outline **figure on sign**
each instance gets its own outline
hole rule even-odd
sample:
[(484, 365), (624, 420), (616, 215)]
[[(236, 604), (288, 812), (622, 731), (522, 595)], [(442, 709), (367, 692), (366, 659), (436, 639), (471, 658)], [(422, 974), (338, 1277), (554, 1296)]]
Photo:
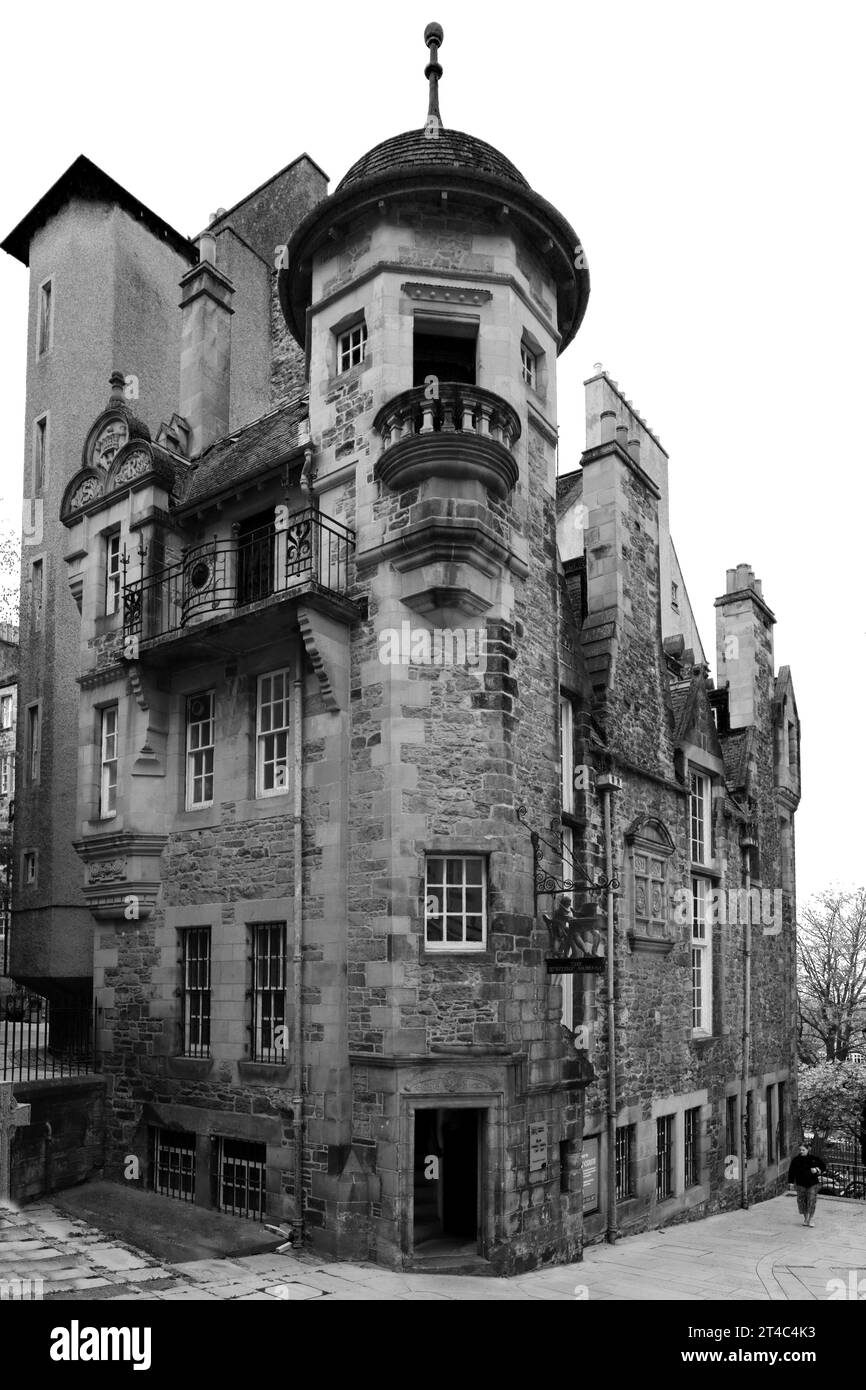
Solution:
[(561, 959), (585, 956), (601, 956), (602, 934), (596, 929), (580, 929), (576, 918), (571, 911), (571, 897), (563, 896), (556, 907), (553, 916), (544, 913), (544, 920), (547, 927), (552, 957)]

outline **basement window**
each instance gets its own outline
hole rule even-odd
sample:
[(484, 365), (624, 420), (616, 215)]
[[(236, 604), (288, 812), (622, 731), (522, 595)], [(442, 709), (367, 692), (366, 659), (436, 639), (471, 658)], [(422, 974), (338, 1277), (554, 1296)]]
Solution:
[(232, 1215), (261, 1221), (265, 1214), (266, 1147), (264, 1143), (247, 1142), (223, 1137), (219, 1141), (218, 1204), (221, 1211)]
[(441, 318), (433, 316), (416, 316), (414, 323), (413, 352), (413, 386), (423, 386), (430, 375), (445, 383), (476, 384), (476, 373), (478, 322)]
[(195, 1174), (196, 1138), (194, 1134), (166, 1131), (160, 1128), (153, 1128), (153, 1190), (158, 1193), (182, 1201), (193, 1203), (195, 1198)]

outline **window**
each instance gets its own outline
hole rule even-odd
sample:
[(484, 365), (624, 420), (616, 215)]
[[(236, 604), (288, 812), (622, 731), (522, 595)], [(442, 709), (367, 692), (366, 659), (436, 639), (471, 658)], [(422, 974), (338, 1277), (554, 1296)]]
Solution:
[(765, 1112), (767, 1159), (768, 1166), (776, 1162), (776, 1133), (775, 1110), (775, 1085), (767, 1085), (765, 1093)]
[(711, 828), (711, 786), (710, 779), (704, 775), (691, 770), (689, 804), (691, 856), (693, 863), (710, 864), (712, 857)]
[(41, 725), (39, 704), (28, 706), (27, 717), (27, 765), (29, 782), (34, 783), (39, 782), (40, 764), (40, 731)]
[(289, 791), (290, 671), (282, 670), (259, 677), (257, 703), (257, 757), (256, 796), (261, 797), (279, 795)]
[(738, 1096), (734, 1094), (726, 1097), (726, 1128), (725, 1133), (726, 1155), (738, 1156), (740, 1151), (739, 1119), (738, 1114)]
[(31, 850), (23, 853), (23, 872), (22, 876), (25, 884), (32, 885), (36, 883), (37, 879), (37, 851)]
[(44, 599), (43, 568), (43, 562), (41, 559), (33, 562), (31, 568), (31, 625), (34, 632), (40, 631), (42, 627), (43, 603)]
[(49, 278), (40, 286), (39, 293), (38, 318), (38, 345), (37, 350), (38, 356), (43, 356), (51, 350), (53, 334), (53, 301), (52, 282)]
[(104, 820), (116, 816), (117, 794), (118, 744), (118, 706), (114, 705), (101, 710), (100, 748), (100, 781), (99, 818)]
[(777, 1104), (777, 1153), (780, 1160), (786, 1156), (788, 1150), (786, 1111), (787, 1097), (787, 1087), (785, 1081), (780, 1081), (778, 1085)]
[(182, 933), (182, 1001), (183, 1055), (191, 1057), (206, 1057), (210, 1055), (210, 1014), (211, 1000), (210, 977), (210, 954), (211, 932), (209, 927), (184, 929)]
[(35, 493), (41, 493), (45, 487), (47, 467), (47, 438), (48, 418), (46, 414), (35, 420), (34, 429), (33, 452), (33, 485)]
[(574, 809), (573, 727), (573, 705), (567, 697), (561, 697), (559, 702), (560, 712), (560, 771), (562, 807), (564, 813), (573, 813)]
[(3, 755), (0, 759), (0, 796), (7, 796), (11, 797), (14, 793), (14, 755), (10, 753)]
[(193, 1202), (195, 1195), (195, 1173), (196, 1135), (171, 1132), (157, 1128), (154, 1132), (153, 1188), (156, 1192), (182, 1201)]
[(745, 1122), (745, 1155), (747, 1159), (752, 1159), (754, 1150), (754, 1092), (750, 1089), (747, 1093), (747, 1100)]
[(526, 343), (521, 342), (521, 371), (523, 382), (535, 390), (537, 384), (537, 359), (535, 354)]
[(266, 1148), (264, 1144), (221, 1138), (219, 1144), (218, 1206), (220, 1210), (238, 1216), (262, 1221), (265, 1212), (265, 1174)]
[(657, 1146), (656, 1167), (657, 1189), (656, 1194), (658, 1202), (672, 1196), (674, 1191), (673, 1180), (673, 1137), (674, 1115), (665, 1115), (657, 1118)]
[(420, 387), (432, 374), (439, 382), (475, 385), (476, 379), (478, 321), (433, 315), (416, 315), (413, 327), (413, 386)]
[(0, 728), (7, 730), (12, 728), (13, 698), (11, 694), (0, 696)]
[(692, 1033), (707, 1036), (712, 1033), (712, 927), (709, 920), (708, 905), (711, 885), (709, 880), (697, 877), (692, 877), (692, 890), (691, 971), (692, 975)]
[(685, 1110), (684, 1119), (684, 1183), (686, 1188), (698, 1185), (700, 1181), (700, 1107)]
[(437, 951), (481, 951), (486, 947), (486, 886), (485, 861), (479, 856), (428, 856), (426, 864), (425, 908), (425, 944), (427, 949)]
[(284, 1063), (286, 1056), (286, 923), (262, 923), (253, 926), (252, 1056), (254, 1060), (263, 1062)]
[(671, 586), (671, 605), (674, 610), (678, 611), (679, 607), (678, 600), (678, 584), (672, 581)]
[(616, 1133), (616, 1170), (615, 1177), (617, 1201), (626, 1200), (634, 1195), (633, 1176), (633, 1166), (635, 1135), (635, 1125), (617, 1126)]
[(106, 615), (114, 614), (118, 610), (120, 602), (121, 574), (120, 533), (117, 532), (106, 538), (106, 552), (105, 573), (106, 577), (105, 600), (105, 611)]
[(213, 805), (214, 743), (214, 691), (209, 691), (189, 697), (187, 704), (187, 797), (186, 806), (187, 810)]
[(367, 337), (367, 328), (365, 323), (361, 322), (338, 336), (337, 360), (339, 373), (344, 373), (364, 361), (366, 353)]
[[(575, 976), (571, 974), (565, 974), (558, 977), (561, 990), (561, 1022), (571, 1033), (575, 1030), (575, 995), (574, 982)], [(573, 872), (573, 829), (569, 826), (564, 826), (562, 830), (563, 851), (562, 872), (563, 879), (571, 879)], [(588, 977), (581, 977), (582, 980)]]

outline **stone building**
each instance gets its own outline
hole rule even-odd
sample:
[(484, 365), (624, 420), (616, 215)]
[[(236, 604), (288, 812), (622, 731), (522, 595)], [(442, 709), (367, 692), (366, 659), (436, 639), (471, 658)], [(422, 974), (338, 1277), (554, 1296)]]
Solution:
[[(20, 884), (12, 971), (45, 992), (94, 989), (106, 1096), (107, 1171), (120, 1179), (133, 1155), (144, 1185), (182, 1200), (291, 1226), (323, 1252), (399, 1264), (443, 1259), (505, 1271), (573, 1257), (601, 1231), (610, 1165), (623, 1225), (679, 1218), (733, 1201), (729, 1095), (739, 1095), (741, 956), (735, 929), (710, 927), (705, 895), (742, 881), (785, 890), (785, 924), (777, 937), (755, 935), (750, 1147), (762, 1192), (779, 1176), (759, 1141), (761, 1106), (791, 1119), (793, 833), (799, 732), (789, 676), (772, 672), (771, 615), (747, 566), (732, 572), (719, 608), (721, 656), (714, 690), (668, 532), (666, 454), (604, 374), (588, 384), (588, 446), (578, 473), (556, 480), (556, 359), (580, 328), (590, 283), (578, 234), (496, 148), (443, 125), (438, 104), (440, 28), (428, 25), (428, 120), (363, 155), (328, 197), (326, 177), (305, 154), (189, 242), (81, 158), (3, 244), (32, 268), (27, 410), (35, 448), (26, 486), (43, 505), (39, 545), (25, 552), (24, 584), (42, 561), (41, 625), (24, 619), (19, 855), (35, 856), (36, 878)], [(615, 977), (616, 1105), (606, 1117), (605, 980)], [(615, 866), (614, 959), (606, 957), (599, 877)], [(563, 926), (558, 972), (549, 970), (545, 912)], [(585, 865), (592, 888), (553, 895)], [(569, 974), (579, 956), (591, 956), (593, 973)]]
[[(12, 820), (14, 812), (18, 666), (19, 653), (18, 640), (18, 629), (13, 623), (0, 623), (0, 982), (8, 978), (8, 956), (10, 945), (12, 862)], [(0, 991), (5, 987), (0, 983)]]

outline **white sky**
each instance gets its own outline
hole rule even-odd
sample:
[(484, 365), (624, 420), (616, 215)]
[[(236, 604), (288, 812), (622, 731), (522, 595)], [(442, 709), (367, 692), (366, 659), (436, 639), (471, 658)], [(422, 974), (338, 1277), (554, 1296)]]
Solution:
[[(804, 797), (796, 822), (799, 901), (831, 882), (864, 882), (864, 745), (859, 718), (864, 666), (864, 436), (858, 424), (864, 369), (863, 171), (866, 7), (840, 2), (609, 0), (597, 4), (412, 3), (180, 5), (155, 0), (143, 7), (84, 2), (6, 7), (0, 117), (5, 146), (0, 199), (0, 236), (9, 232), (79, 153), (85, 153), (148, 206), (190, 236), (305, 149), (336, 183), (356, 157), (383, 138), (422, 125), (426, 110), (424, 24), (433, 18), (444, 24), (442, 121), (495, 143), (575, 226), (586, 250), (593, 288), (584, 325), (560, 364), (561, 469), (575, 466), (583, 444), (583, 380), (600, 360), (658, 434), (671, 457), (672, 528), (705, 646), (714, 651), (714, 597), (723, 592), (725, 569), (745, 560), (754, 567), (776, 616), (776, 661), (792, 667), (803, 729)], [(0, 426), (5, 443), (0, 518), (20, 522), (27, 272), (0, 253)]]

